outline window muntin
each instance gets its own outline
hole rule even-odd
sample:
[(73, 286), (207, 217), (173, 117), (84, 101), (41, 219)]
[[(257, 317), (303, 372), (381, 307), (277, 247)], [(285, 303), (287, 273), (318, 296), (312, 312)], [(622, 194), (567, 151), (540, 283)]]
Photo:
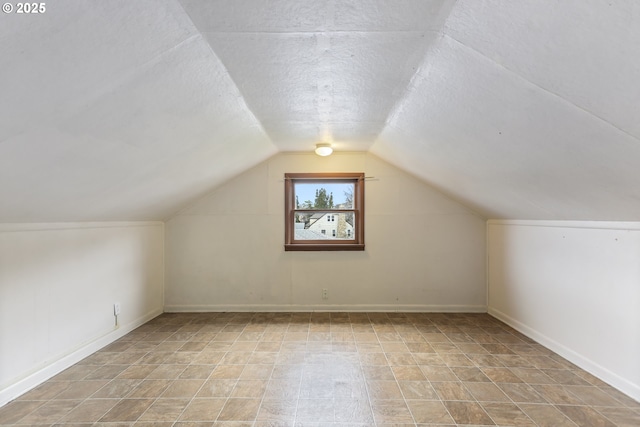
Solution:
[(285, 175), (285, 251), (305, 250), (364, 250), (364, 173), (292, 173)]

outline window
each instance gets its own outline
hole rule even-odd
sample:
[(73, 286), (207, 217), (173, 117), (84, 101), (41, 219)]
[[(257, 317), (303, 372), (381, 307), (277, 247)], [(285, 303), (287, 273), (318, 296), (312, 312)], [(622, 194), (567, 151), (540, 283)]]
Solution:
[[(286, 173), (285, 178), (285, 251), (301, 251), (364, 250), (364, 173)], [(331, 230), (330, 235), (326, 230)]]

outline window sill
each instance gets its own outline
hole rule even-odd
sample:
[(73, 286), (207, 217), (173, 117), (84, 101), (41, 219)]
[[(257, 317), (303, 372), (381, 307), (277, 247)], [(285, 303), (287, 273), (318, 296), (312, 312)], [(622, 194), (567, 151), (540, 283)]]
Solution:
[(284, 244), (285, 251), (365, 251), (365, 244), (311, 244), (297, 243), (295, 244)]

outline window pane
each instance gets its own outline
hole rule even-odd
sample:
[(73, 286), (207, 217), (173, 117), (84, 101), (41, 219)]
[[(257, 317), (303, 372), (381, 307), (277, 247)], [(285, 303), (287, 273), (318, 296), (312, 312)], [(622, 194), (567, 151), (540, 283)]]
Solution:
[(365, 247), (364, 242), (364, 172), (348, 173), (331, 172), (333, 173), (285, 173), (284, 187), (285, 193), (285, 251), (363, 251)]
[(318, 212), (312, 213), (295, 211), (294, 234), (294, 240), (354, 240), (355, 232), (354, 212), (346, 212), (342, 213), (332, 212)]
[(311, 183), (299, 182), (294, 183), (295, 205), (296, 209), (353, 209), (353, 198), (355, 183), (338, 183), (330, 182), (315, 182)]

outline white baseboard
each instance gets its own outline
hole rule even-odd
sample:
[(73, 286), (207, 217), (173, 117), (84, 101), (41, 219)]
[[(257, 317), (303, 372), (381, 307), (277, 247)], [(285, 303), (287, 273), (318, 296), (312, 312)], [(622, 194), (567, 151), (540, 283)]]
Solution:
[(588, 372), (592, 374), (626, 394), (640, 403), (640, 385), (631, 382), (584, 356), (565, 346), (517, 320), (494, 308), (488, 307), (488, 314), (500, 320), (532, 339), (563, 357)]
[(87, 343), (76, 349), (53, 360), (37, 371), (0, 390), (0, 407), (23, 394), (78, 362), (88, 356), (120, 338), (145, 323), (161, 314), (163, 310), (155, 310), (126, 325), (122, 325), (103, 335)]
[(219, 305), (167, 305), (163, 308), (165, 312), (440, 312), (463, 313), (486, 313), (488, 308), (484, 305), (429, 305), (407, 304), (330, 304), (308, 305), (299, 304), (285, 305), (255, 304), (256, 305), (238, 304)]

